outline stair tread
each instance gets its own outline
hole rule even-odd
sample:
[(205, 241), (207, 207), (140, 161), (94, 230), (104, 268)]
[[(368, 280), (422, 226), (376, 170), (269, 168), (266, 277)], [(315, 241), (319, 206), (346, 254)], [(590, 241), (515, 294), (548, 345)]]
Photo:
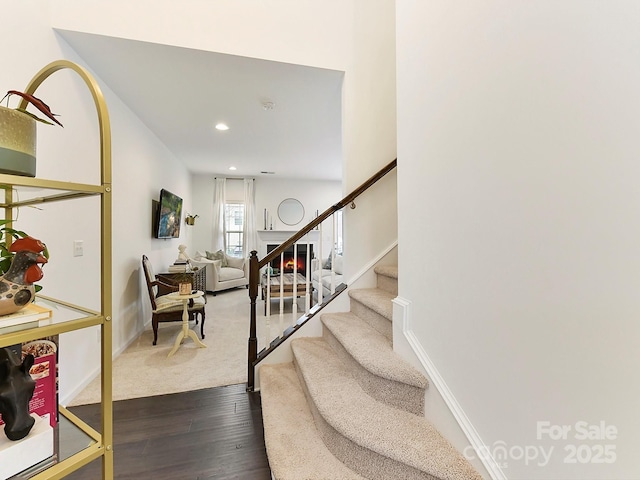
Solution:
[(477, 479), (481, 478), (459, 452), (424, 418), (386, 405), (375, 400), (364, 392), (329, 345), (320, 338), (309, 337), (296, 339), (291, 344), (295, 358), (317, 411), (331, 427), (354, 443), (379, 454), (444, 480)]
[(375, 330), (366, 322), (352, 313), (338, 313), (322, 314), (321, 319), (324, 324), (340, 342), (347, 352), (361, 365), (370, 372), (380, 377), (425, 389), (428, 387), (428, 381), (420, 372), (395, 353), (389, 339)]
[(377, 274), (396, 279), (398, 279), (398, 267), (390, 265), (379, 265), (374, 267), (374, 272)]
[(265, 440), (271, 470), (274, 478), (278, 480), (326, 480), (327, 478), (349, 480), (366, 480), (342, 463), (327, 449), (318, 432), (294, 367), (292, 363), (286, 364), (266, 365), (260, 366), (261, 394)]
[(376, 288), (368, 288), (364, 289), (354, 289), (348, 291), (350, 297), (366, 306), (375, 312), (386, 318), (390, 321), (392, 321), (392, 304), (391, 302), (395, 296), (389, 292)]

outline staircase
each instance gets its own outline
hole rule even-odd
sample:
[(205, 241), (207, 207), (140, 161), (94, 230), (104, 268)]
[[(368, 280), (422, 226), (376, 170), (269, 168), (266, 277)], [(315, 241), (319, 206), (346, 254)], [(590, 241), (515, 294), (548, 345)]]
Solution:
[(377, 288), (349, 290), (351, 312), (322, 314), (323, 336), (300, 338), (291, 341), (294, 362), (286, 364), (264, 365), (260, 367), (261, 391), (266, 446), (273, 477), (277, 480), (407, 479), (436, 479), (457, 480), (482, 478), (468, 462), (424, 417), (424, 394), (429, 382), (422, 375), (393, 352), (392, 341), (392, 300), (397, 294), (397, 267), (376, 266)]

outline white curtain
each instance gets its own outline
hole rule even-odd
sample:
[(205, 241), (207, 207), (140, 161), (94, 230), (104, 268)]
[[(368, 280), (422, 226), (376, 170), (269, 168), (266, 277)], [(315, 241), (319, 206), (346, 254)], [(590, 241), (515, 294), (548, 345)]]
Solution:
[(226, 237), (225, 214), (226, 182), (226, 178), (215, 178), (214, 195), (213, 226), (213, 251), (222, 250), (226, 253)]
[(256, 222), (255, 191), (255, 181), (252, 179), (244, 179), (244, 203), (245, 207), (244, 218), (243, 245), (244, 256), (248, 257), (253, 250), (257, 250), (258, 246), (258, 242)]

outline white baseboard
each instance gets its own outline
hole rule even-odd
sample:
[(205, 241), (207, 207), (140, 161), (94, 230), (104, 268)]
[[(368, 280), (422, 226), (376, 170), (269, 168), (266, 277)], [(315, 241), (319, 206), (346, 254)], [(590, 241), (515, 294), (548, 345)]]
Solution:
[(483, 452), (483, 456), (479, 454), (480, 460), (490, 476), (492, 480), (507, 480), (506, 476), (494, 458), (489, 454), (490, 450), (485, 444), (441, 375), (412, 329), (411, 301), (398, 297), (393, 300), (394, 306), (394, 322), (399, 321), (401, 325), (401, 331), (409, 346), (425, 371), (431, 382), (440, 395), (472, 447), (477, 452)]
[(397, 239), (366, 264), (357, 272), (350, 278), (347, 284), (349, 286), (351, 286), (358, 280), (373, 269), (376, 265), (380, 261), (395, 248), (397, 247), (398, 243)]
[(66, 395), (59, 398), (59, 404), (66, 406), (83, 390), (88, 386), (91, 381), (99, 375), (101, 370), (100, 368), (96, 368), (83, 379), (72, 391), (67, 393)]
[[(60, 397), (59, 403), (66, 406), (97, 377), (101, 374), (101, 367), (99, 366), (93, 370), (69, 392), (64, 397)], [(125, 343), (112, 353), (112, 362), (120, 355), (135, 341), (151, 322), (150, 320), (144, 324), (142, 328)]]

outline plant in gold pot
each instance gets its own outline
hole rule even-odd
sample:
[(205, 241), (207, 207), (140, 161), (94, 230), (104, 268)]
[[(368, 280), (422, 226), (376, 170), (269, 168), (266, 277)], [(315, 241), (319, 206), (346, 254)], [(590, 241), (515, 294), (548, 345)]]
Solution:
[[(7, 100), (7, 107), (0, 105), (0, 173), (4, 173), (34, 177), (36, 168), (36, 122), (62, 125), (44, 102), (36, 97), (14, 90), (9, 90), (0, 102)], [(33, 105), (50, 120), (45, 119), (35, 115), (20, 107), (13, 109), (8, 107), (9, 99), (13, 96), (19, 96), (28, 104)]]
[[(178, 287), (178, 293), (181, 295), (187, 295), (192, 293), (195, 276), (195, 272), (200, 268), (196, 266), (192, 266), (191, 260), (187, 258), (186, 263), (184, 270), (178, 273), (174, 274), (172, 280)], [(181, 254), (185, 251), (181, 250)]]
[(175, 276), (174, 279), (178, 286), (178, 293), (181, 295), (187, 295), (191, 294), (193, 286), (193, 274), (190, 272), (183, 272), (185, 273), (180, 273)]

